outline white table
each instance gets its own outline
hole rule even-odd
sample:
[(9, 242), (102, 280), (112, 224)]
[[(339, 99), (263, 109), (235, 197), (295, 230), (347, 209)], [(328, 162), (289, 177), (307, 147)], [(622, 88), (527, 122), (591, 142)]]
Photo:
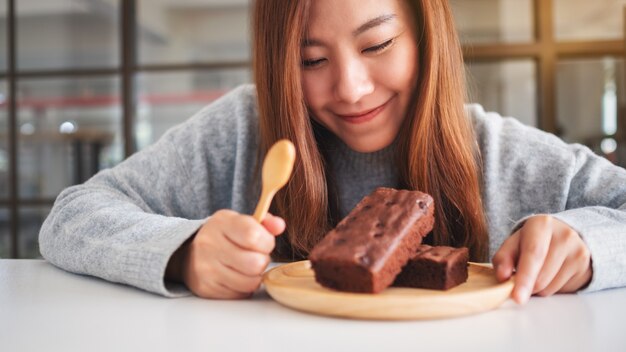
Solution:
[(532, 298), (528, 304), (520, 307), (509, 301), (498, 310), (461, 318), (433, 321), (390, 322), (349, 320), (312, 315), (288, 309), (275, 302), (262, 290), (251, 299), (240, 301), (213, 301), (194, 297), (168, 299), (129, 287), (109, 283), (99, 279), (67, 273), (42, 260), (0, 260), (0, 351), (317, 351), (327, 352), (404, 351), (626, 351), (626, 289), (611, 290), (585, 295), (559, 295), (548, 298)]

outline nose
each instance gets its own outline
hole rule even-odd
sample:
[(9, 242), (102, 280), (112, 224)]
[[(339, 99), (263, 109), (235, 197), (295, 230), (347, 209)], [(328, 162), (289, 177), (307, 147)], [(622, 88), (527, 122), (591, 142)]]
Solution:
[(345, 59), (337, 67), (335, 86), (335, 98), (339, 101), (352, 104), (357, 102), (363, 97), (373, 92), (374, 90), (374, 84), (368, 66), (358, 58)]

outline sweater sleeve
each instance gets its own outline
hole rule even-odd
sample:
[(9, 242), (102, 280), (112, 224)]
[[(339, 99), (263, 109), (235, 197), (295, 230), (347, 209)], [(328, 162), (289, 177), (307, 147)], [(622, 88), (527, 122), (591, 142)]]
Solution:
[(250, 107), (241, 103), (241, 89), (210, 105), (184, 123), (171, 129), (157, 142), (132, 156), (112, 169), (102, 171), (83, 184), (68, 188), (59, 195), (48, 217), (42, 226), (39, 237), (42, 256), (53, 264), (71, 272), (96, 276), (109, 281), (126, 284), (159, 294), (171, 297), (189, 294), (183, 286), (164, 281), (166, 267), (172, 254), (201, 227), (207, 217), (218, 209), (227, 208), (245, 212), (247, 201), (233, 197), (232, 193), (247, 194), (248, 190), (240, 186), (249, 184), (247, 174), (253, 159), (254, 144), (250, 137)]
[(593, 273), (592, 281), (582, 292), (590, 292), (609, 288), (626, 286), (626, 171), (594, 153), (586, 147), (578, 144), (567, 144), (555, 136), (521, 124), (514, 119), (502, 117), (493, 113), (485, 113), (481, 106), (470, 106), (470, 112), (473, 117), (483, 161), (484, 189), (484, 203), (490, 228), (490, 252), (492, 256), (502, 242), (530, 216), (537, 214), (550, 214), (576, 230), (588, 247), (591, 253)]
[(592, 280), (587, 288), (580, 292), (590, 292), (610, 288), (626, 286), (626, 170), (613, 165), (605, 159), (597, 156), (585, 147), (576, 145), (571, 148), (575, 156), (566, 209), (552, 215), (556, 218), (566, 223), (580, 234), (591, 252), (593, 275)]

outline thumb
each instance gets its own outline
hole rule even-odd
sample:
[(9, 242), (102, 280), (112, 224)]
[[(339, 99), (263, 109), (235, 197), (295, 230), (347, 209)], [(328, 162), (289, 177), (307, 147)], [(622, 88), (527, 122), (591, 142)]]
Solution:
[(283, 233), (286, 227), (285, 221), (281, 217), (275, 216), (269, 213), (268, 213), (261, 223), (271, 234), (275, 235), (279, 235)]
[(513, 274), (519, 254), (519, 231), (509, 237), (502, 245), (492, 259), (492, 263), (496, 272), (496, 278), (501, 282), (510, 278)]

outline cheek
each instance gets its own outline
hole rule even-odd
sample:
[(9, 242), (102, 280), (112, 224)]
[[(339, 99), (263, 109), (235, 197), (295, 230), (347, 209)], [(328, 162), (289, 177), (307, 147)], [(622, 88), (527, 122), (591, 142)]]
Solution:
[(302, 72), (301, 81), (306, 106), (314, 111), (323, 105), (324, 95), (324, 80), (320, 76), (315, 74), (311, 72)]
[(416, 50), (410, 48), (406, 48), (403, 50), (397, 50), (390, 59), (387, 65), (385, 65), (385, 76), (390, 85), (394, 88), (400, 90), (411, 89), (417, 70), (417, 57)]

